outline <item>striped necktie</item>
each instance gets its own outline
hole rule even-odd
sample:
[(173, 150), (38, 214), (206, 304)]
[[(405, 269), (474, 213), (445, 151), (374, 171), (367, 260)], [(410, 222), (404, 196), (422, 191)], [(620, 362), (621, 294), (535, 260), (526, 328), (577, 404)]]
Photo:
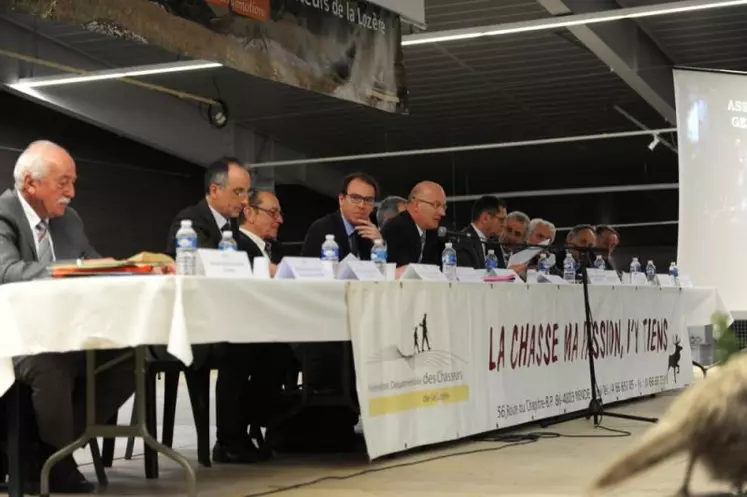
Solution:
[(51, 244), (51, 240), (47, 223), (44, 221), (40, 221), (36, 227), (36, 233), (38, 244), (38, 260), (41, 264), (48, 265), (52, 263), (54, 259)]

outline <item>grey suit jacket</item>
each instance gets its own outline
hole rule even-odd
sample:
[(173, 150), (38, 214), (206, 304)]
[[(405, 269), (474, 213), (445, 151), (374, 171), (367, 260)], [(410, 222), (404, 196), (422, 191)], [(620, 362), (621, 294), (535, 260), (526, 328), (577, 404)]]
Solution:
[[(30, 228), (17, 193), (7, 189), (0, 197), (0, 284), (31, 280), (48, 276), (47, 268), (39, 263), (35, 247), (34, 235)], [(55, 254), (56, 261), (84, 258), (98, 258), (99, 256), (90, 244), (85, 234), (82, 220), (72, 208), (67, 207), (64, 215), (50, 220), (49, 227)]]

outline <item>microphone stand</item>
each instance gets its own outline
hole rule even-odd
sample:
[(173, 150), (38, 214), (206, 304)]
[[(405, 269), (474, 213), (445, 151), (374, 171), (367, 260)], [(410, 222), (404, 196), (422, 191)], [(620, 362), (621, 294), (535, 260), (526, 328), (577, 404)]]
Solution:
[[(592, 254), (604, 253), (604, 249), (600, 249), (593, 247), (580, 247), (569, 245), (556, 246), (520, 243), (516, 244), (503, 243), (502, 246), (520, 249), (531, 248), (541, 248), (548, 251), (553, 248), (567, 251), (574, 250), (578, 252), (580, 259), (585, 316), (585, 330), (589, 371), (591, 386), (591, 399), (587, 409), (555, 417), (551, 420), (540, 421), (540, 425), (544, 428), (552, 425), (582, 417), (588, 420), (593, 417), (594, 426), (599, 426), (603, 416), (652, 423), (658, 422), (658, 418), (654, 418), (610, 412), (605, 412), (601, 393), (598, 388), (592, 342), (592, 316), (589, 297), (588, 270), (589, 261)], [(486, 243), (501, 243), (494, 239), (483, 242)]]

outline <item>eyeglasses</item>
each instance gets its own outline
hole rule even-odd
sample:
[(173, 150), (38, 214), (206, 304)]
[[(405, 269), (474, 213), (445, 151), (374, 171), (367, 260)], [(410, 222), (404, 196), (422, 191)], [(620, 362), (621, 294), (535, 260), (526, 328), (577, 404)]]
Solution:
[(364, 197), (360, 195), (356, 194), (347, 194), (346, 192), (345, 196), (350, 199), (351, 202), (356, 205), (361, 205), (359, 204), (364, 203), (367, 205), (373, 205), (375, 201), (375, 197)]
[(277, 209), (267, 209), (257, 206), (252, 206), (252, 208), (265, 213), (275, 219), (279, 219), (283, 218), (283, 213), (281, 210)]
[(447, 205), (443, 203), (439, 202), (434, 202), (421, 199), (417, 198), (413, 198), (413, 200), (427, 204), (434, 208), (436, 210), (440, 210), (442, 209), (445, 213), (447, 210)]

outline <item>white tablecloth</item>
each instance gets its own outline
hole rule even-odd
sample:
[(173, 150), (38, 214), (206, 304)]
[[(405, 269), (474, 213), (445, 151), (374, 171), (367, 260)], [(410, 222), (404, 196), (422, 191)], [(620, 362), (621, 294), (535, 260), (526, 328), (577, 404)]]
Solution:
[(91, 349), (120, 348), (142, 345), (167, 345), (169, 352), (187, 364), (192, 362), (191, 344), (222, 342), (289, 342), (350, 340), (345, 297), (345, 283), (337, 281), (246, 280), (197, 277), (152, 276), (115, 276), (33, 281), (0, 286), (0, 393), (4, 393), (15, 381), (11, 357), (46, 352), (61, 352)]
[[(348, 286), (359, 283), (338, 281), (250, 280), (196, 277), (154, 276), (116, 276), (46, 280), (0, 285), (0, 394), (5, 392), (15, 381), (11, 357), (39, 353), (129, 347), (140, 345), (167, 345), (169, 352), (186, 364), (192, 361), (191, 344), (223, 342), (249, 343), (260, 342), (346, 341), (351, 337), (346, 293)], [(708, 324), (712, 311), (724, 308), (716, 290), (708, 288), (681, 289), (686, 298), (688, 324)], [(381, 284), (399, 286), (395, 281)], [(449, 283), (428, 283), (435, 286)]]

